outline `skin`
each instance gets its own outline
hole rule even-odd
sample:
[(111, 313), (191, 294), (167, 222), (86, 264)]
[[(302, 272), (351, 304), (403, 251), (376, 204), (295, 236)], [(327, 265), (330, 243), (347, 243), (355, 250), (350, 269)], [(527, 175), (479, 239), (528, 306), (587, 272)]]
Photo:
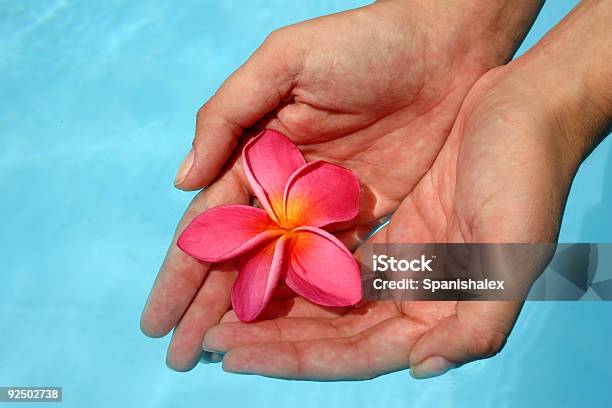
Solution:
[[(352, 224), (338, 226), (337, 235), (352, 246), (383, 217), (395, 210), (389, 225), (371, 239), (377, 242), (550, 242), (556, 239), (567, 191), (581, 159), (593, 144), (592, 135), (602, 131), (610, 120), (605, 98), (594, 100), (587, 116), (583, 97), (602, 85), (577, 81), (575, 88), (562, 92), (556, 84), (576, 78), (561, 70), (551, 70), (549, 61), (567, 62), (568, 56), (553, 46), (560, 41), (575, 41), (576, 25), (589, 32), (581, 9), (563, 23), (570, 28), (555, 30), (527, 55), (501, 68), (489, 70), (508, 61), (539, 8), (539, 3), (527, 2), (519, 9), (492, 2), (492, 9), (464, 7), (462, 13), (447, 6), (434, 11), (432, 3), (389, 1), (303, 23), (275, 32), (199, 111), (194, 150), (177, 176), (177, 185), (185, 190), (210, 185), (196, 197), (177, 228), (177, 236), (193, 217), (209, 207), (229, 203), (249, 203), (250, 194), (236, 153), (246, 137), (264, 127), (276, 128), (300, 145), (308, 160), (324, 159), (353, 169), (364, 188), (360, 214)], [(203, 339), (205, 349), (225, 353), (225, 370), (279, 377), (323, 380), (362, 379), (409, 367), (417, 378), (441, 374), (456, 365), (495, 354), (503, 345), (521, 307), (515, 302), (372, 302), (350, 310), (326, 310), (294, 296), (273, 302), (265, 313), (266, 320), (249, 325), (238, 322), (230, 310), (229, 294), (235, 275), (235, 264), (205, 265), (185, 255), (172, 243), (144, 311), (140, 325), (147, 336), (160, 337), (175, 327), (166, 362), (177, 370), (190, 370), (198, 360)], [(495, 29), (497, 20), (513, 26), (509, 34)], [(469, 24), (474, 17), (492, 24)], [(577, 46), (575, 52), (590, 52)]]

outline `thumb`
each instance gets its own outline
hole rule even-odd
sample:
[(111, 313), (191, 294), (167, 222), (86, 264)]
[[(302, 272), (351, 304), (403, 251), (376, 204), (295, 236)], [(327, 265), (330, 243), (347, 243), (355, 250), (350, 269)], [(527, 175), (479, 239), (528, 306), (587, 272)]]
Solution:
[(451, 369), (468, 362), (493, 356), (503, 347), (522, 306), (522, 302), (506, 301), (473, 301), (469, 302), (457, 302), (457, 313), (441, 321), (422, 336), (413, 347), (410, 354), (411, 375), (415, 378), (421, 379), (440, 375)]
[(176, 176), (175, 187), (186, 190), (195, 190), (207, 185), (215, 178), (231, 154), (244, 130), (254, 124), (278, 106), (280, 102), (290, 94), (301, 63), (297, 49), (288, 42), (283, 30), (272, 33), (249, 59), (223, 83), (213, 97), (200, 108), (197, 115), (195, 136), (192, 148), (185, 158)]

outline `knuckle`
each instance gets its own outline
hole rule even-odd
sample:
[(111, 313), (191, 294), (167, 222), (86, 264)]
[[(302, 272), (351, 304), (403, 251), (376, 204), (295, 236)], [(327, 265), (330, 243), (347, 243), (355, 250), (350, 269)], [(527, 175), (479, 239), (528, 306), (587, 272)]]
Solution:
[(264, 43), (273, 43), (282, 39), (287, 28), (283, 27), (282, 28), (276, 29), (269, 33), (266, 37), (264, 41)]
[(476, 329), (471, 332), (469, 342), (468, 350), (471, 355), (476, 358), (482, 358), (494, 356), (496, 354), (502, 349), (506, 341), (507, 336), (503, 333), (498, 331), (489, 329)]
[(289, 27), (282, 27), (269, 33), (262, 44), (263, 51), (268, 50), (274, 50), (283, 49), (288, 42), (288, 39), (293, 36), (288, 32), (292, 29)]
[(196, 114), (196, 120), (198, 123), (203, 121), (208, 112), (208, 102), (206, 102), (199, 108)]

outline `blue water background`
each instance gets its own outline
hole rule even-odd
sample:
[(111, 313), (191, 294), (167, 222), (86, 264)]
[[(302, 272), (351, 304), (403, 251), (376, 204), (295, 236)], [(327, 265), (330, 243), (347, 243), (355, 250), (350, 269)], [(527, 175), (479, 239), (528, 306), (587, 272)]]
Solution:
[[(139, 330), (139, 314), (177, 221), (193, 194), (176, 191), (172, 186), (174, 173), (192, 140), (195, 110), (274, 28), (316, 16), (360, 5), (365, 1), (302, 0), (212, 1), (0, 1), (0, 385), (63, 385), (65, 407), (269, 406), (440, 407), (609, 406), (612, 380), (612, 303), (527, 303), (504, 351), (495, 358), (470, 364), (440, 378), (423, 382), (413, 381), (405, 370), (367, 382), (323, 383), (293, 382), (224, 373), (219, 365), (201, 365), (186, 375), (165, 368), (165, 350), (169, 339), (155, 340), (144, 337)], [(612, 240), (612, 138), (607, 139), (585, 163), (574, 182), (561, 231), (561, 241), (603, 242)], [(567, 13), (576, 2), (556, 0), (547, 3), (520, 51), (527, 49)]]

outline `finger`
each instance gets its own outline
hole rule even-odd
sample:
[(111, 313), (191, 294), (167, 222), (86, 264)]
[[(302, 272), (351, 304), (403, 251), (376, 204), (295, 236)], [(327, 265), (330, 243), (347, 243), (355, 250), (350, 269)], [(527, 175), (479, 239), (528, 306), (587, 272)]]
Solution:
[(309, 339), (339, 337), (345, 337), (345, 334), (335, 327), (331, 325), (329, 319), (303, 318), (297, 317), (265, 320), (253, 323), (233, 322), (223, 323), (210, 329), (205, 336), (203, 346), (205, 350), (224, 353), (234, 348), (245, 345), (263, 343), (272, 343), (286, 340)]
[(166, 362), (169, 367), (178, 371), (189, 371), (196, 365), (201, 356), (203, 338), (208, 329), (217, 324), (223, 315), (230, 307), (230, 297), (231, 289), (235, 276), (235, 266), (231, 264), (213, 266), (206, 280), (205, 284), (201, 286), (193, 300), (180, 320), (174, 331), (167, 354)]
[(497, 353), (503, 346), (515, 322), (521, 307), (521, 303), (508, 301), (502, 302), (474, 301), (472, 302), (458, 302), (457, 307), (457, 313), (441, 321), (423, 336), (415, 346), (410, 356), (411, 370), (411, 375), (416, 378), (426, 378), (439, 375), (459, 365), (475, 360), (490, 357)]
[(143, 333), (151, 337), (161, 337), (165, 335), (176, 325), (202, 283), (209, 269), (209, 264), (198, 261), (180, 250), (176, 245), (176, 241), (179, 235), (194, 217), (212, 206), (231, 203), (248, 203), (248, 191), (244, 188), (243, 183), (234, 172), (228, 171), (219, 181), (195, 197), (179, 223), (176, 232), (149, 296), (141, 317), (141, 329)]
[[(270, 303), (259, 316), (257, 320), (267, 320), (285, 317), (300, 317), (323, 318), (334, 318), (343, 315), (349, 311), (352, 307), (327, 307), (318, 305), (294, 295), (294, 297), (271, 301)], [(238, 322), (239, 320), (234, 311), (230, 310), (221, 318), (221, 323)]]
[[(211, 351), (226, 352), (230, 349), (251, 344), (264, 343), (272, 343), (282, 341), (298, 341), (307, 339), (348, 337), (353, 336), (374, 326), (383, 321), (398, 315), (389, 302), (377, 302), (354, 309), (339, 317), (331, 319), (327, 317), (330, 312), (320, 307), (309, 310), (301, 310), (293, 312), (296, 316), (301, 312), (311, 316), (278, 318), (246, 324), (238, 321), (223, 323), (210, 329), (204, 340), (204, 348)], [(302, 303), (305, 307), (308, 302), (302, 299)]]
[(248, 345), (232, 349), (223, 358), (223, 370), (236, 373), (257, 374), (277, 378), (315, 380), (323, 381), (330, 380), (354, 380), (369, 379), (408, 367), (410, 351), (413, 345), (422, 333), (423, 326), (401, 317), (396, 317), (385, 321), (356, 336), (345, 338), (335, 338), (276, 342), (278, 343)]
[(218, 173), (235, 147), (244, 129), (249, 128), (278, 106), (290, 93), (301, 63), (299, 55), (291, 50), (297, 49), (286, 43), (284, 34), (273, 33), (247, 61), (225, 81), (214, 96), (200, 108), (197, 115), (196, 132), (192, 149), (185, 159), (176, 177), (175, 184), (179, 189), (190, 190), (200, 188), (209, 183)]

